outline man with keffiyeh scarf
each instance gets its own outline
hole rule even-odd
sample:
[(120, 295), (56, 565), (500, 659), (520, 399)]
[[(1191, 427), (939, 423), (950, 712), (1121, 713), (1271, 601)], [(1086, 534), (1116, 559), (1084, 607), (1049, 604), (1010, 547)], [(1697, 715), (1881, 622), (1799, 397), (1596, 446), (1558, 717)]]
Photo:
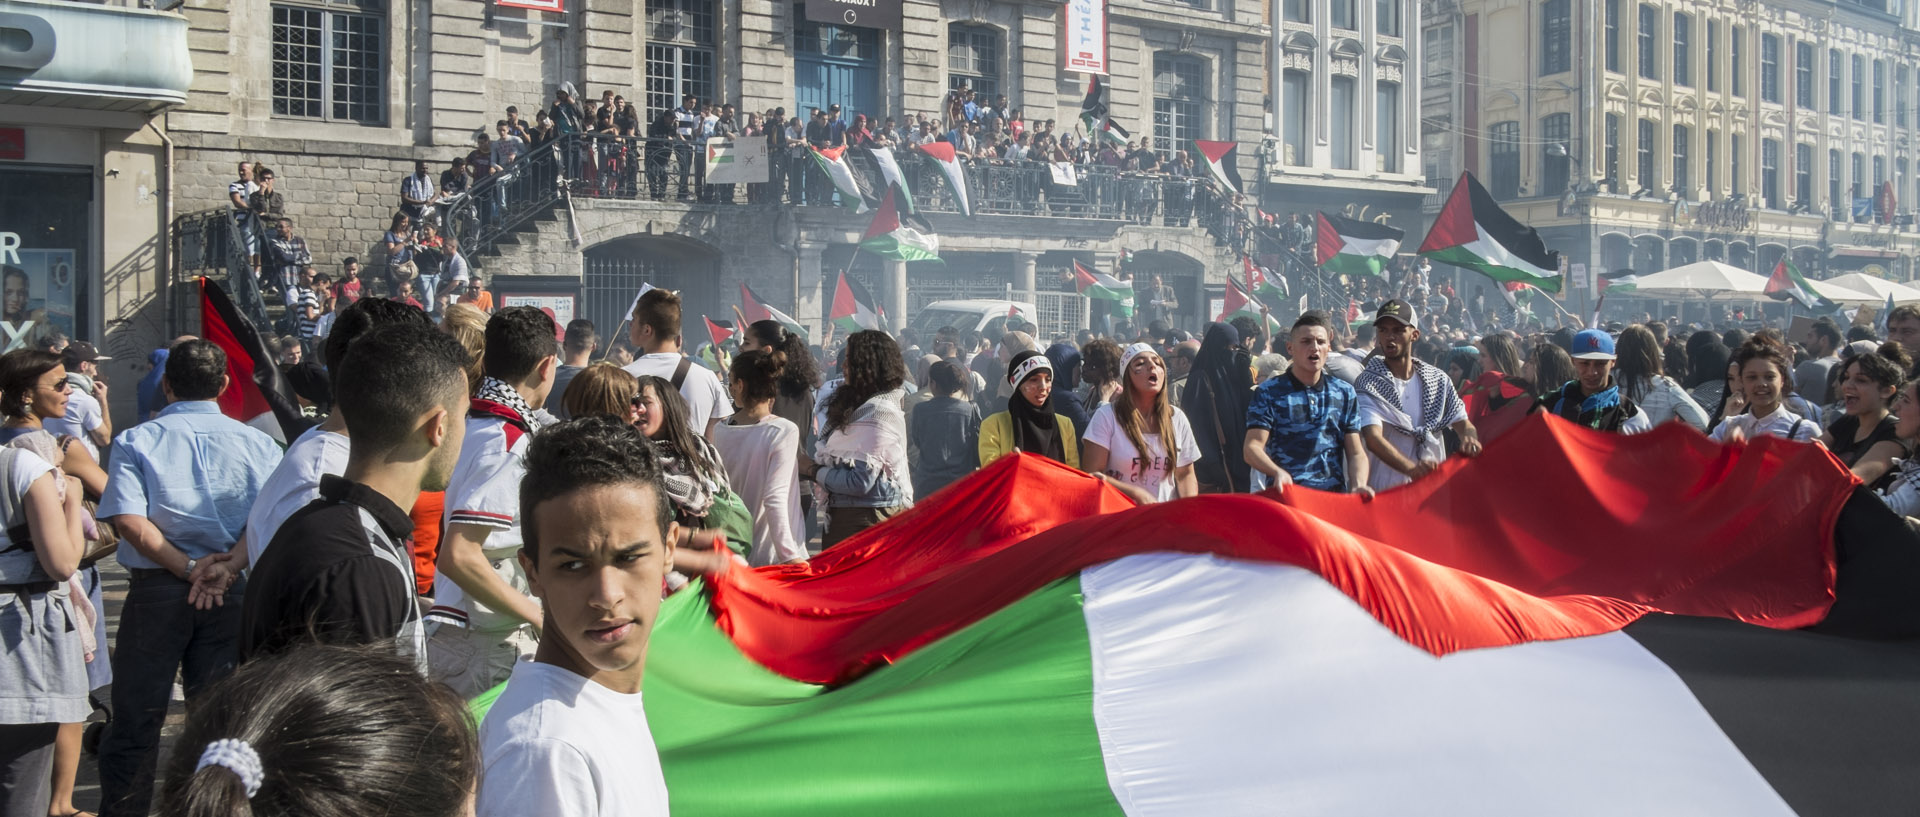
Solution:
[(1446, 372), (1415, 358), (1412, 349), (1420, 337), (1415, 309), (1397, 298), (1381, 305), (1374, 318), (1378, 356), (1370, 358), (1355, 386), (1360, 393), (1360, 413), (1363, 439), (1370, 454), (1369, 485), (1377, 492), (1403, 485), (1436, 469), (1445, 456), (1440, 432), (1450, 426), (1460, 438), (1460, 452), (1469, 457), (1479, 455), (1481, 442)]

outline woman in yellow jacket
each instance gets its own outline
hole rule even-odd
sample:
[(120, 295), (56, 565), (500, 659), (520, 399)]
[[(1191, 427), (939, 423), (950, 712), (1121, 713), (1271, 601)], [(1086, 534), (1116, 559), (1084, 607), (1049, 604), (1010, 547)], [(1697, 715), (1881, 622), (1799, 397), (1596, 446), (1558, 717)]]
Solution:
[(1078, 469), (1080, 461), (1079, 444), (1071, 420), (1064, 415), (1055, 413), (1052, 398), (1053, 372), (1050, 360), (1039, 351), (1023, 351), (1009, 362), (1008, 381), (1015, 391), (1008, 399), (1008, 410), (991, 415), (982, 422), (979, 435), (980, 464), (984, 465), (1015, 450), (1020, 450), (1045, 456)]

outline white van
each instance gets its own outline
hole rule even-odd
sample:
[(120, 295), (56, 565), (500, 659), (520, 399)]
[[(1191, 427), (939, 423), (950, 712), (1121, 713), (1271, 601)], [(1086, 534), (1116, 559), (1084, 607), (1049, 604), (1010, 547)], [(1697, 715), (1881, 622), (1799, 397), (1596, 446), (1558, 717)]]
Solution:
[(997, 341), (1009, 316), (1016, 314), (1026, 322), (1037, 324), (1037, 309), (1034, 304), (1007, 300), (969, 299), (936, 301), (925, 306), (909, 321), (909, 328), (921, 339), (931, 338), (935, 331), (944, 326), (950, 326), (962, 332), (972, 330)]

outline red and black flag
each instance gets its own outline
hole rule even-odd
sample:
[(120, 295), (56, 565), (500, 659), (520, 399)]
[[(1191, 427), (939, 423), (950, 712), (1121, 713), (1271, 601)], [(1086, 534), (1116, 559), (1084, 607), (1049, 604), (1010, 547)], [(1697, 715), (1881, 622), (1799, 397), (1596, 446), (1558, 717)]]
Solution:
[(314, 424), (301, 415), (293, 389), (252, 323), (240, 314), (229, 297), (216, 282), (200, 277), (202, 316), (201, 336), (220, 347), (226, 354), (230, 383), (218, 400), (222, 413), (265, 432), (284, 444), (296, 439)]

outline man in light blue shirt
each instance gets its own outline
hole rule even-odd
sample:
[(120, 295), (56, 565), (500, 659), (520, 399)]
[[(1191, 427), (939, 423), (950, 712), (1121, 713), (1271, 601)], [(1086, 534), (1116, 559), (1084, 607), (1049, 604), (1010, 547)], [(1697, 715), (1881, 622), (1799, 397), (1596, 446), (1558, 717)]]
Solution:
[(116, 556), (131, 575), (113, 658), (116, 675), (112, 696), (114, 716), (98, 750), (104, 815), (147, 815), (149, 810), (159, 740), (175, 673), (180, 671), (188, 701), (231, 671), (236, 663), (244, 581), (238, 578), (247, 561), (241, 535), (253, 500), (281, 458), (281, 447), (269, 435), (222, 415), (215, 400), (229, 385), (226, 354), (209, 340), (191, 339), (175, 344), (167, 358), (161, 386), (170, 404), (153, 420), (128, 429), (113, 443), (106, 488), (96, 515), (115, 523), (124, 543)]

